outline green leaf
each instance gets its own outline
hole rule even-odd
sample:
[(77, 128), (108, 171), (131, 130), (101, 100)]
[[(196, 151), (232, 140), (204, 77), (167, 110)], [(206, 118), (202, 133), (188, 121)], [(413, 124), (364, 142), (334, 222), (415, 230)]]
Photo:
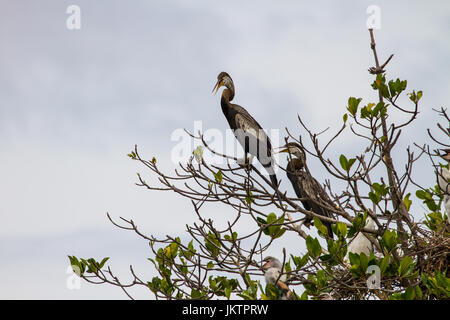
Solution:
[(381, 197), (377, 195), (379, 194), (377, 194), (372, 192), (369, 192), (368, 197), (369, 195), (369, 199), (375, 204), (377, 204), (381, 201)]
[(85, 270), (83, 263), (79, 261), (77, 257), (73, 256), (68, 256), (70, 261), (71, 266), (74, 273), (80, 277), (82, 276)]
[(348, 114), (346, 114), (348, 113), (344, 114), (343, 118), (343, 122), (346, 123), (348, 119)]
[(188, 244), (188, 250), (184, 251), (183, 249), (183, 254), (187, 259), (191, 259), (192, 257), (196, 252), (196, 251), (193, 245), (193, 240), (191, 240)]
[(280, 293), (278, 289), (274, 284), (270, 283), (266, 284), (265, 295), (269, 300), (278, 300), (280, 296)]
[(362, 99), (363, 98), (359, 98), (351, 97), (348, 100), (348, 105), (347, 109), (353, 117), (355, 115), (357, 111), (358, 106)]
[(292, 271), (291, 264), (290, 266), (290, 261), (289, 261), (285, 263), (285, 267), (284, 270), (288, 273)]
[(397, 93), (398, 89), (397, 91), (397, 86), (395, 82), (391, 80), (390, 80), (388, 84), (390, 93), (390, 94), (393, 98)]
[(152, 292), (157, 292), (159, 289), (161, 281), (158, 277), (153, 277), (152, 282), (147, 282), (147, 285)]
[(422, 199), (424, 204), (426, 204), (426, 205), (430, 211), (436, 212), (439, 211), (439, 207), (436, 203), (433, 198), (433, 191), (423, 190), (417, 190), (416, 192), (416, 196), (420, 199)]
[(99, 262), (99, 267), (100, 269), (103, 268), (104, 264), (109, 260), (109, 257), (105, 257), (105, 259), (104, 257), (100, 263)]
[(324, 270), (319, 270), (316, 275), (317, 279), (317, 285), (319, 289), (325, 286), (326, 284), (326, 279)]
[(346, 224), (342, 223), (343, 222), (338, 222), (337, 224), (337, 228), (338, 234), (340, 237), (345, 238), (345, 237), (347, 234), (347, 228)]
[(416, 294), (419, 300), (422, 300), (423, 298), (423, 293), (420, 287), (419, 286), (418, 284), (415, 288), (416, 292)]
[(401, 80), (397, 78), (395, 82), (392, 80), (390, 80), (388, 84), (390, 92), (391, 97), (394, 97), (398, 95), (403, 91), (405, 90), (407, 85), (407, 81), (406, 80), (402, 81)]
[(321, 254), (322, 250), (322, 249), (319, 242), (317, 238), (313, 238), (310, 236), (309, 235), (306, 239), (306, 244), (308, 251), (310, 254), (312, 256), (316, 258), (317, 257)]
[(191, 299), (197, 299), (201, 298), (202, 295), (200, 291), (195, 289), (192, 289), (191, 292)]
[(202, 163), (203, 155), (203, 148), (200, 144), (193, 152), (193, 154), (198, 163)]
[(376, 79), (372, 84), (372, 88), (375, 90), (379, 90), (381, 93), (383, 97), (387, 98), (389, 97), (389, 93), (388, 86), (387, 87), (385, 83), (386, 81), (385, 76), (380, 73), (381, 74), (377, 74)]
[(413, 261), (412, 257), (409, 256), (405, 256), (400, 263), (398, 270), (398, 273), (400, 277), (403, 277), (407, 275), (410, 267), (412, 265)]
[(267, 221), (264, 219), (260, 217), (255, 218), (257, 219), (259, 225), (263, 225), (267, 224)]
[(366, 272), (368, 265), (369, 259), (366, 254), (362, 252), (360, 255), (360, 266), (362, 270), (363, 273), (367, 273)]
[(415, 296), (415, 291), (413, 287), (411, 286), (409, 286), (406, 290), (403, 297), (406, 300), (414, 300)]
[(384, 183), (382, 184), (376, 183), (376, 182), (372, 184), (372, 186), (377, 194), (381, 194), (379, 195), (384, 196), (388, 193), (389, 189)]
[(232, 290), (231, 287), (226, 287), (224, 291), (225, 291), (225, 296), (228, 298), (226, 299), (230, 299), (231, 294)]
[(428, 193), (426, 191), (422, 190), (417, 190), (416, 192), (416, 196), (420, 199), (427, 199), (427, 197)]
[(361, 268), (359, 265), (353, 265), (350, 267), (350, 271), (352, 275), (356, 278), (358, 278), (362, 275)]
[(344, 156), (346, 155), (341, 154), (341, 155), (339, 159), (339, 163), (340, 161), (341, 166), (344, 170), (348, 171), (348, 161), (346, 157)]
[(379, 266), (380, 268), (380, 272), (382, 276), (385, 272), (389, 264), (390, 258), (389, 254), (388, 256), (387, 254), (381, 261)]
[(281, 224), (285, 223), (284, 222), (284, 218), (283, 214), (279, 219), (274, 213), (270, 213), (267, 217), (267, 224), (280, 224), (278, 225), (273, 225), (269, 226), (262, 231), (266, 234), (270, 236), (274, 239), (281, 237), (285, 232), (287, 230), (286, 228), (282, 228)]
[(297, 270), (305, 266), (307, 263), (309, 259), (309, 254), (307, 253), (302, 257), (298, 257), (294, 256), (291, 254), (292, 261), (293, 261), (295, 265)]
[(361, 108), (361, 111), (360, 116), (362, 119), (369, 118), (370, 118), (371, 114), (371, 113), (366, 105), (365, 107)]
[(223, 178), (223, 175), (220, 169), (218, 172), (214, 174), (214, 175), (216, 182), (220, 184), (221, 183)]
[(382, 102), (378, 102), (380, 103), (377, 103), (375, 107), (371, 112), (371, 113), (373, 117), (377, 117), (378, 115), (382, 115), (382, 112), (385, 107), (384, 103)]
[(280, 238), (287, 230), (286, 228), (282, 228), (281, 230), (281, 228), (272, 234), (272, 238), (275, 239)]
[(410, 208), (410, 207), (412, 203), (412, 202), (409, 198), (411, 194), (409, 193), (408, 193), (403, 200), (404, 203), (407, 210), (408, 212)]
[(318, 217), (314, 217), (314, 226), (318, 229), (319, 233), (319, 234), (323, 235), (327, 235), (328, 234), (328, 230), (327, 228)]
[(270, 224), (276, 222), (277, 218), (275, 214), (276, 213), (270, 213), (267, 217), (267, 224)]
[(356, 159), (354, 158), (352, 158), (348, 160), (345, 155), (342, 154), (339, 159), (341, 166), (344, 170), (348, 172), (351, 168), (351, 166), (355, 163)]
[(355, 163), (356, 159), (354, 158), (350, 158), (352, 159), (349, 159), (347, 164), (348, 168), (347, 172), (348, 171), (349, 171), (354, 163)]
[(423, 94), (423, 92), (422, 91), (418, 91), (417, 94), (417, 102), (422, 98)]
[(398, 242), (397, 237), (395, 232), (390, 230), (386, 230), (382, 237), (381, 241), (383, 246), (387, 248), (389, 252), (394, 249)]
[(257, 293), (258, 287), (256, 286), (251, 285), (245, 290), (241, 292), (243, 293), (236, 294), (245, 300), (256, 300), (257, 298)]
[(219, 249), (221, 246), (220, 242), (219, 242), (214, 233), (210, 232), (209, 232), (208, 236), (204, 238), (205, 245), (208, 251), (210, 252), (213, 257), (217, 257), (217, 256), (219, 253)]
[(356, 266), (359, 267), (360, 263), (360, 256), (357, 254), (350, 252), (349, 251), (348, 255), (350, 263), (352, 266)]
[(253, 202), (252, 192), (249, 190), (245, 198), (246, 203), (249, 205)]
[(352, 224), (354, 228), (354, 229), (358, 231), (364, 227), (364, 222), (365, 216), (368, 214), (358, 214), (353, 220)]

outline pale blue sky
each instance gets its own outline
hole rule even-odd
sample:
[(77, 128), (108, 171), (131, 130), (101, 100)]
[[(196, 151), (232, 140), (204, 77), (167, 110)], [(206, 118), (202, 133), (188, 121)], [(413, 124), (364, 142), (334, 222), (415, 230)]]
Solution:
[[(403, 135), (397, 155), (405, 161), (403, 150), (407, 144), (428, 142), (424, 131), (439, 119), (431, 109), (449, 105), (450, 97), (450, 40), (450, 3), (446, 1), (338, 1), (303, 2), (297, 1), (77, 1), (0, 1), (0, 217), (0, 271), (2, 275), (0, 298), (76, 299), (81, 298), (126, 298), (119, 289), (82, 283), (80, 291), (66, 289), (68, 254), (90, 257), (110, 256), (113, 269), (126, 278), (129, 263), (144, 276), (152, 273), (147, 244), (132, 234), (117, 230), (107, 221), (105, 213), (131, 218), (149, 234), (182, 234), (185, 227), (193, 218), (189, 202), (174, 195), (149, 192), (135, 186), (137, 172), (146, 171), (125, 156), (136, 143), (147, 157), (155, 156), (164, 168), (171, 170), (170, 152), (175, 143), (170, 140), (171, 133), (178, 128), (191, 129), (195, 120), (202, 120), (204, 128), (228, 128), (218, 103), (220, 98), (210, 94), (219, 71), (228, 71), (232, 76), (237, 88), (236, 103), (245, 107), (267, 129), (290, 127), (295, 134), (301, 133), (295, 116), (300, 113), (316, 131), (340, 126), (348, 97), (353, 96), (374, 99), (367, 70), (373, 63), (366, 23), (368, 5), (375, 4), (381, 8), (381, 29), (375, 32), (379, 52), (383, 60), (394, 52), (395, 56), (389, 66), (388, 77), (408, 79), (408, 89), (422, 89), (424, 94), (418, 121)], [(81, 31), (69, 31), (66, 27), (66, 7), (72, 4), (80, 5), (82, 15)], [(329, 155), (358, 152), (358, 147), (349, 135)], [(418, 164), (419, 177), (426, 185), (434, 182), (427, 161)], [(329, 178), (316, 163), (312, 167), (319, 181)], [(293, 249), (287, 240), (278, 242), (277, 248)], [(415, 214), (420, 218), (421, 206), (415, 202)], [(136, 293), (139, 298), (152, 297), (141, 291)], [(171, 219), (157, 219), (163, 214)]]

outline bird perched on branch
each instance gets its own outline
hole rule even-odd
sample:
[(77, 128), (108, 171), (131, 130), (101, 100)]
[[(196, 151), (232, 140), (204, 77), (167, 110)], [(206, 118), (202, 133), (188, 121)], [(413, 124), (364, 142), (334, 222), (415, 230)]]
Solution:
[(278, 183), (276, 175), (274, 171), (274, 166), (275, 162), (273, 158), (273, 152), (271, 142), (269, 138), (260, 125), (244, 108), (236, 104), (231, 103), (235, 95), (235, 89), (233, 81), (229, 74), (225, 72), (221, 72), (217, 77), (217, 81), (213, 89), (216, 93), (222, 86), (226, 87), (221, 96), (221, 104), (222, 110), (236, 138), (244, 149), (245, 157), (247, 161), (247, 154), (254, 155), (269, 174), (272, 185), (277, 190), (278, 198), (282, 201), (278, 189)]
[[(443, 199), (444, 207), (446, 211), (447, 215), (448, 222), (450, 223), (450, 172), (447, 168), (443, 167), (437, 172), (438, 179), (438, 183), (439, 187), (444, 194)], [(450, 149), (441, 149), (445, 153), (439, 156), (443, 159), (448, 163), (450, 163)]]
[[(311, 176), (306, 164), (306, 156), (300, 145), (294, 142), (291, 142), (286, 144), (280, 152), (289, 153), (291, 156), (286, 168), (287, 176), (291, 183), (298, 198), (303, 198), (301, 201), (304, 208), (317, 214), (328, 217), (333, 218), (332, 212), (323, 206), (331, 207), (335, 207), (323, 188), (315, 178)], [(329, 237), (333, 238), (333, 234), (330, 222), (322, 222), (327, 228)], [(307, 217), (305, 223), (306, 227), (310, 224), (312, 219), (311, 217)]]
[(282, 270), (282, 266), (281, 262), (277, 259), (273, 257), (269, 256), (263, 260), (264, 263), (262, 267), (264, 271), (265, 280), (267, 284), (273, 284), (277, 287), (280, 292), (280, 300), (286, 300), (290, 298), (292, 294), (289, 288), (286, 283), (287, 278), (285, 273), (280, 276)]

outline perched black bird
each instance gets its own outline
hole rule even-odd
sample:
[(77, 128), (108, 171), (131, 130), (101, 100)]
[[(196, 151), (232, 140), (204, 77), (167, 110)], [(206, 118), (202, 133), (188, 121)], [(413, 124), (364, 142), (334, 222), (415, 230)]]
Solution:
[(248, 153), (256, 157), (269, 174), (272, 185), (277, 191), (278, 196), (281, 201), (278, 189), (278, 183), (276, 175), (274, 171), (274, 163), (272, 146), (269, 138), (260, 125), (243, 107), (231, 103), (235, 95), (234, 83), (229, 74), (222, 72), (218, 75), (218, 79), (213, 89), (216, 93), (223, 85), (227, 88), (222, 92), (221, 101), (222, 110), (236, 138), (244, 149), (246, 157)]
[[(286, 144), (280, 152), (285, 152), (290, 153), (291, 157), (286, 168), (287, 177), (289, 178), (298, 198), (304, 198), (301, 201), (305, 209), (315, 212), (317, 214), (328, 217), (333, 218), (332, 212), (323, 207), (324, 205), (330, 207), (335, 207), (323, 188), (314, 177), (312, 177), (306, 165), (306, 156), (299, 144), (292, 142)], [(322, 222), (327, 228), (329, 237), (333, 238), (333, 233), (331, 227), (331, 223), (327, 222)], [(304, 225), (309, 225), (312, 219), (311, 218), (307, 218)]]

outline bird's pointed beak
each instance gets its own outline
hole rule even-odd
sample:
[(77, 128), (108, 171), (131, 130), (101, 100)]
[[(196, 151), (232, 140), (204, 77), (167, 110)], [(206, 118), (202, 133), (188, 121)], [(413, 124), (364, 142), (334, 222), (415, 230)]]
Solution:
[(276, 153), (288, 153), (289, 151), (289, 149), (285, 146), (278, 148), (282, 150), (280, 150)]
[(437, 152), (438, 150), (438, 155), (443, 159), (447, 161), (449, 161), (450, 159), (450, 149), (438, 149)]
[(214, 87), (212, 91), (212, 93), (216, 94), (219, 89), (223, 84), (223, 82), (219, 80), (218, 80)]
[(265, 270), (269, 269), (270, 265), (270, 261), (266, 261), (262, 266), (263, 269)]

